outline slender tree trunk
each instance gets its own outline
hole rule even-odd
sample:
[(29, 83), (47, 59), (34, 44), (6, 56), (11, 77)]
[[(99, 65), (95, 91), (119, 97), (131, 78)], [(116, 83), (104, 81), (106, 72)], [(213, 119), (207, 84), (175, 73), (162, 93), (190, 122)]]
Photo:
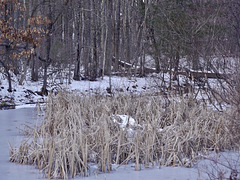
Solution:
[(39, 63), (39, 50), (37, 49), (35, 49), (36, 53), (34, 55), (32, 59), (32, 65), (31, 76), (31, 80), (34, 81), (38, 81), (38, 77)]
[(80, 45), (79, 40), (80, 36), (79, 38), (80, 35), (78, 34), (80, 34), (78, 30), (77, 37), (77, 42), (78, 40), (77, 45), (77, 57), (75, 66), (74, 75), (73, 79), (77, 81), (81, 80), (80, 79)]
[(154, 52), (155, 67), (157, 73), (161, 72), (160, 71), (160, 66), (159, 53), (158, 46), (155, 38), (154, 29), (152, 28), (150, 28), (150, 36), (153, 46), (155, 53)]
[(81, 2), (78, 2), (78, 12), (76, 12), (76, 15), (77, 17), (75, 21), (77, 34), (77, 38), (76, 42), (77, 46), (77, 54), (74, 73), (73, 79), (79, 81), (80, 79), (80, 61), (81, 49), (80, 45), (81, 47), (80, 31), (81, 14), (80, 10), (81, 8)]
[(112, 68), (113, 49), (113, 30), (112, 32), (113, 28), (112, 22), (113, 14), (113, 7), (112, 0), (108, 0), (107, 3), (108, 3), (107, 8), (108, 6), (108, 12), (107, 25), (108, 33), (106, 37), (108, 42), (107, 45), (108, 46), (107, 51), (108, 70), (109, 80), (109, 92), (113, 91), (112, 90), (111, 76), (112, 72), (111, 68)]
[(8, 92), (12, 92), (12, 84), (11, 75), (8, 69), (6, 71), (9, 84)]
[(178, 72), (180, 57), (179, 52), (180, 48), (178, 48), (176, 54), (174, 65), (174, 75), (173, 80), (177, 80)]
[(102, 71), (103, 69), (102, 74), (102, 79), (104, 77), (105, 71), (106, 58), (107, 50), (107, 41), (108, 33), (108, 29), (106, 26), (105, 31), (105, 37), (104, 41), (103, 45), (104, 43), (103, 48), (103, 64)]
[(117, 2), (115, 4), (115, 10), (116, 8), (115, 17), (115, 24), (114, 22), (115, 27), (114, 30), (115, 28), (114, 39), (114, 50), (115, 54), (114, 56), (115, 60), (114, 65), (114, 71), (118, 71), (119, 63), (119, 57), (120, 41), (120, 34), (121, 26), (120, 28), (121, 19), (120, 14), (121, 4), (121, 0), (117, 0)]
[[(43, 95), (47, 95), (48, 94), (47, 85), (47, 69), (50, 63), (50, 58), (51, 42), (51, 34), (50, 34), (52, 30), (52, 24), (53, 26), (52, 22), (48, 25), (48, 31), (49, 31), (46, 36), (46, 58), (44, 62), (44, 73), (43, 80), (42, 93)], [(49, 10), (48, 8), (48, 18), (52, 21), (52, 9), (51, 11), (52, 6), (50, 1), (49, 0), (48, 6)]]
[(130, 33), (130, 24), (129, 20), (130, 22), (130, 16), (129, 18), (130, 14), (129, 16), (130, 12), (129, 11), (130, 3), (131, 2), (127, 1), (126, 6), (126, 55), (127, 53), (126, 58), (128, 59), (126, 59), (128, 63), (131, 63), (131, 51), (130, 53), (131, 49), (130, 47), (131, 42)]
[(11, 75), (9, 71), (10, 71), (8, 67), (6, 66), (4, 62), (0, 60), (0, 65), (1, 63), (5, 71), (8, 81), (9, 89), (8, 87), (8, 92), (12, 92), (12, 84)]
[[(27, 72), (28, 65), (30, 61), (30, 59), (29, 57), (26, 61), (25, 59), (24, 65), (23, 72), (20, 79), (19, 84), (19, 85), (23, 85), (23, 81), (25, 80)], [(33, 59), (32, 56), (31, 59)]]

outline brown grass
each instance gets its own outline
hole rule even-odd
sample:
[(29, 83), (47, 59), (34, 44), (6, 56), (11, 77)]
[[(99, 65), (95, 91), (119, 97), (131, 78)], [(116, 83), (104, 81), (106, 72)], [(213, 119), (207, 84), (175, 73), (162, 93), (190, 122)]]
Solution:
[[(25, 164), (34, 164), (38, 169), (42, 169), (47, 178), (74, 178), (76, 175), (89, 176), (89, 161), (98, 164), (99, 170), (103, 172), (108, 172), (112, 170), (111, 164), (115, 163), (120, 165), (130, 162), (135, 162), (135, 169), (139, 170), (141, 165), (148, 167), (155, 165), (177, 166), (178, 165), (189, 167), (198, 159), (200, 153), (207, 153), (210, 151), (220, 151), (235, 148), (233, 137), (229, 131), (229, 121), (223, 113), (214, 111), (196, 102), (191, 98), (172, 100), (166, 108), (162, 96), (148, 96), (134, 97), (130, 96), (118, 97), (109, 97), (95, 96), (89, 97), (76, 95), (65, 92), (61, 92), (56, 96), (50, 95), (46, 109), (46, 117), (40, 126), (27, 130), (30, 139), (23, 142), (19, 148), (10, 147), (10, 161)], [(112, 120), (117, 119), (117, 115), (127, 115), (135, 119), (136, 123), (135, 125), (128, 124), (124, 129), (117, 123)]]

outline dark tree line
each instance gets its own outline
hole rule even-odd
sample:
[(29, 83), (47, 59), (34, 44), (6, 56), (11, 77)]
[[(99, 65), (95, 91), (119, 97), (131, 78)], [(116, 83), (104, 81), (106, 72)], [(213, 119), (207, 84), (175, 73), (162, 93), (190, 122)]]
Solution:
[[(235, 0), (113, 0), (6, 0), (0, 2), (1, 6), (0, 23), (0, 46), (1, 50), (0, 63), (6, 75), (10, 78), (10, 71), (22, 77), (19, 84), (23, 84), (27, 69), (31, 69), (31, 81), (38, 81), (40, 76), (43, 81), (42, 93), (47, 93), (47, 79), (49, 66), (53, 67), (59, 74), (64, 69), (68, 69), (68, 82), (71, 83), (71, 79), (78, 80), (94, 80), (105, 75), (122, 74), (145, 76), (149, 69), (146, 67), (146, 57), (150, 56), (154, 59), (155, 73), (172, 71), (172, 80), (178, 79), (178, 71), (185, 71), (181, 68), (180, 59), (184, 58), (188, 67), (194, 70), (210, 70), (215, 71), (220, 67), (224, 70), (224, 63), (220, 61), (217, 69), (212, 60), (216, 57), (239, 57), (240, 47), (240, 2)], [(4, 28), (3, 24), (7, 19), (10, 26), (16, 30), (36, 29), (40, 33), (26, 31), (25, 36), (21, 41), (14, 39), (15, 46), (11, 48), (11, 57), (9, 47), (12, 37), (3, 35), (13, 30)], [(39, 17), (39, 22), (33, 19)], [(18, 56), (19, 52), (26, 52)]]

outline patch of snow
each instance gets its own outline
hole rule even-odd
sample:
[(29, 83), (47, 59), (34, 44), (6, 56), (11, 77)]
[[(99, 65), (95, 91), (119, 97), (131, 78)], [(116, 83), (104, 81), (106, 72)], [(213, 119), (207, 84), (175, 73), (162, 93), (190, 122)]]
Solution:
[(128, 133), (128, 138), (132, 139), (136, 131), (134, 129), (139, 126), (140, 128), (140, 125), (137, 125), (136, 121), (130, 116), (126, 115), (113, 115), (113, 122), (119, 125), (122, 130), (125, 131), (125, 129)]
[(122, 122), (120, 122), (115, 119), (113, 119), (114, 122), (120, 125), (120, 126), (123, 130), (127, 127), (128, 123), (130, 126), (135, 126), (136, 124), (135, 120), (131, 117), (127, 115), (117, 115), (115, 116), (120, 117), (121, 121)]
[(14, 108), (17, 109), (30, 108), (35, 108), (36, 106), (36, 104), (21, 104), (23, 105), (18, 105)]

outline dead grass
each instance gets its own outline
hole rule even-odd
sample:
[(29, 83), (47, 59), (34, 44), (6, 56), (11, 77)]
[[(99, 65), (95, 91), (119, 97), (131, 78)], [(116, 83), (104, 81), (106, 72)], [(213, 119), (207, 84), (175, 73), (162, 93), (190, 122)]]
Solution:
[[(189, 167), (199, 158), (199, 153), (204, 154), (210, 151), (220, 151), (236, 147), (228, 127), (230, 122), (223, 113), (214, 111), (202, 105), (190, 98), (172, 100), (166, 108), (162, 96), (146, 96), (138, 97), (126, 96), (122, 97), (80, 96), (61, 91), (57, 96), (50, 95), (46, 109), (46, 117), (42, 124), (39, 126), (27, 131), (29, 135), (29, 140), (22, 142), (20, 148), (10, 147), (10, 161), (24, 164), (33, 164), (39, 169), (43, 170), (47, 178), (74, 178), (76, 175), (89, 176), (89, 162), (95, 162), (102, 172), (108, 172), (112, 170), (111, 164), (115, 163), (121, 165), (131, 161), (135, 163), (135, 169), (139, 170), (141, 165), (148, 167), (155, 165), (177, 166), (178, 165)], [(136, 122), (134, 125), (129, 123), (123, 129), (120, 124), (121, 118), (117, 124), (115, 120), (117, 115), (126, 115), (133, 118)]]

